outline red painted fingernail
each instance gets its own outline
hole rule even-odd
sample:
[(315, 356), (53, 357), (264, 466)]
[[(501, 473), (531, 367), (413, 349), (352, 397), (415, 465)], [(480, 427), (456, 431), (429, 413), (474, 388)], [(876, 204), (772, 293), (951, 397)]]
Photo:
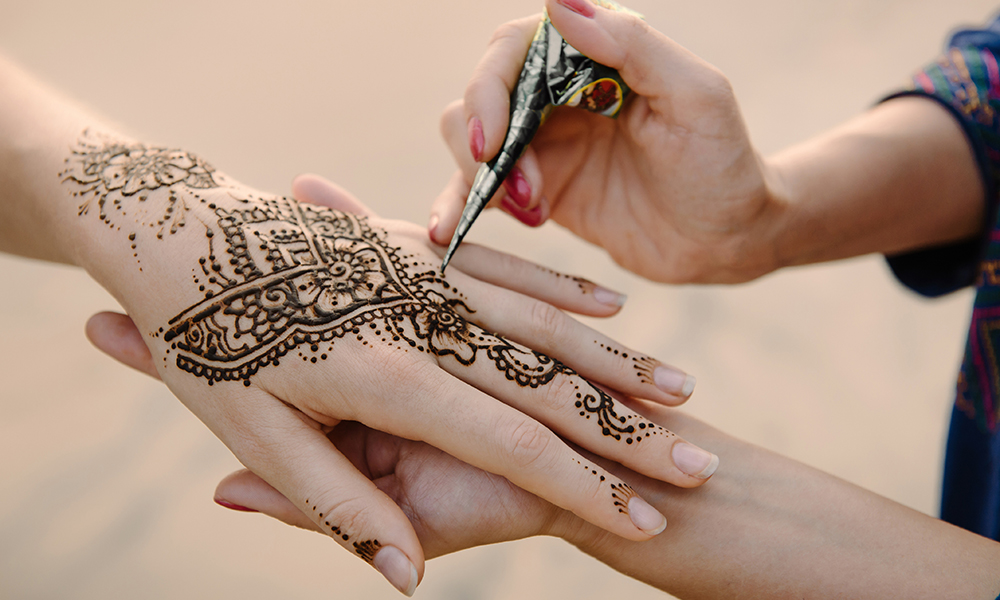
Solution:
[(527, 208), (531, 199), (531, 190), (530, 185), (519, 168), (515, 167), (508, 177), (504, 181), (504, 186), (510, 198), (521, 208)]
[(223, 507), (229, 509), (237, 511), (247, 512), (251, 512), (255, 513), (259, 511), (236, 504), (221, 499), (215, 498), (214, 502)]
[(473, 117), (469, 120), (468, 127), (468, 131), (470, 150), (474, 159), (479, 163), (481, 160), (485, 142), (482, 123), (477, 117)]
[(587, 0), (558, 0), (559, 4), (572, 11), (585, 17), (590, 18), (594, 17), (596, 13), (594, 6)]
[(505, 196), (501, 203), (503, 207), (507, 211), (518, 220), (524, 224), (531, 227), (536, 227), (542, 224), (543, 220), (542, 209), (541, 205), (530, 211), (525, 210), (513, 202), (509, 196)]

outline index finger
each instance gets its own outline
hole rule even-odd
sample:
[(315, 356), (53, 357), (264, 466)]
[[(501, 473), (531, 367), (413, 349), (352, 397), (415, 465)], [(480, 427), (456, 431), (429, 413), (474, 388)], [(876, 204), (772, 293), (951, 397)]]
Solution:
[(473, 126), (472, 119), (476, 118), (481, 122), (483, 139), (482, 153), (478, 159), (484, 161), (496, 155), (500, 149), (509, 123), (510, 97), (521, 71), (531, 42), (542, 18), (540, 13), (532, 16), (505, 23), (494, 32), (486, 52), (475, 69), (465, 92), (464, 101), (466, 122), (471, 132)]

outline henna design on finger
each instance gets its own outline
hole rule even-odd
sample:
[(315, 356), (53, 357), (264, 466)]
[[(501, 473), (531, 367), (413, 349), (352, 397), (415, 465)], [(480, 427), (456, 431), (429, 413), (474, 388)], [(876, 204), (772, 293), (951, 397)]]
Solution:
[(620, 350), (609, 345), (606, 345), (595, 340), (594, 343), (599, 345), (603, 349), (612, 354), (618, 356), (620, 355), (623, 359), (627, 359), (630, 356), (625, 352)]
[(610, 486), (613, 491), (611, 495), (614, 500), (614, 505), (619, 508), (617, 512), (628, 515), (628, 501), (633, 497), (637, 496), (637, 493), (627, 484), (623, 482), (619, 482)]
[[(96, 204), (102, 221), (118, 231), (131, 218), (138, 227), (127, 235), (134, 251), (140, 239), (153, 234), (160, 241), (181, 231), (189, 211), (204, 229), (203, 253), (191, 270), (191, 293), (202, 298), (149, 335), (168, 344), (163, 361), (172, 357), (174, 366), (209, 383), (242, 382), (246, 387), (262, 368), (279, 366), (288, 354), (310, 363), (328, 360), (335, 343), (351, 343), (424, 353), (468, 367), (480, 359), (492, 363), (505, 378), (521, 387), (539, 388), (559, 377), (572, 378), (578, 394), (575, 403), (581, 417), (595, 420), (603, 436), (631, 444), (654, 435), (674, 435), (634, 414), (618, 415), (614, 399), (562, 363), (482, 329), (463, 316), (475, 314), (463, 295), (420, 254), (408, 254), (365, 217), (301, 203), (288, 198), (260, 195), (231, 183), (203, 160), (184, 151), (120, 141), (85, 130), (59, 176), (82, 200), (78, 211), (82, 218)], [(584, 288), (585, 280), (560, 274)], [(189, 227), (184, 240), (195, 240)]]
[(577, 284), (580, 291), (584, 294), (588, 293), (595, 285), (594, 283), (584, 278), (567, 274), (539, 265), (533, 265), (538, 269), (557, 278), (563, 279), (567, 279)]
[(354, 542), (353, 546), (356, 554), (368, 563), (373, 565), (374, 557), (381, 548), (381, 544), (376, 540), (368, 540), (363, 542)]
[(654, 370), (658, 364), (657, 360), (647, 357), (633, 357), (633, 366), (637, 376), (641, 382), (646, 384), (655, 385), (654, 376)]
[[(612, 501), (619, 514), (629, 515), (628, 503), (631, 498), (638, 495), (628, 484), (622, 481), (618, 481), (609, 483)], [(606, 482), (606, 477), (600, 474), (595, 468), (576, 459), (573, 461), (582, 466), (594, 476), (598, 476), (601, 483)]]
[[(381, 548), (381, 543), (376, 539), (359, 542), (352, 542), (354, 552), (367, 563), (373, 564), (375, 555)], [(324, 513), (318, 513), (318, 518), (315, 522), (320, 523), (322, 520), (322, 526), (324, 530), (328, 530), (333, 537), (340, 539), (347, 543), (350, 539), (350, 535), (342, 532), (340, 525), (333, 524), (328, 520), (323, 521)], [(315, 514), (318, 507), (312, 504), (311, 509)], [(310, 503), (307, 498), (305, 502), (308, 507)]]

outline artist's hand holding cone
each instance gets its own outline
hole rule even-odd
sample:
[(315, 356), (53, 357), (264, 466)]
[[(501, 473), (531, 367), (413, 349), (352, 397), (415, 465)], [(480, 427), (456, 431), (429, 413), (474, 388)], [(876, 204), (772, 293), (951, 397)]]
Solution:
[[(369, 559), (399, 590), (411, 593), (423, 571), (423, 550), (392, 489), (391, 469), (402, 452), (448, 453), (465, 462), (444, 462), (442, 477), (454, 476), (447, 486), (498, 479), (532, 493), (516, 496), (521, 504), (563, 508), (626, 539), (646, 540), (662, 531), (666, 520), (623, 481), (565, 443), (559, 436), (647, 475), (685, 487), (697, 487), (713, 474), (719, 459), (644, 418), (583, 377), (596, 379), (627, 394), (676, 406), (690, 394), (694, 379), (590, 330), (536, 297), (592, 316), (608, 316), (618, 311), (623, 298), (583, 280), (562, 276), (474, 245), (462, 246), (446, 282), (435, 279), (434, 288), (461, 299), (451, 311), (430, 306), (427, 313), (372, 322), (387, 333), (357, 329), (357, 341), (371, 341), (368, 361), (380, 359), (382, 343), (401, 347), (381, 358), (393, 358), (375, 382), (364, 375), (372, 365), (353, 365), (350, 352), (333, 355), (316, 365), (285, 359), (282, 363), (304, 364), (311, 376), (288, 382), (277, 371), (264, 383), (275, 404), (262, 434), (252, 422), (239, 434), (237, 455), (295, 509), (289, 519), (340, 537), (339, 525), (350, 523), (357, 554)], [(126, 316), (103, 312), (88, 323), (88, 332), (95, 345), (125, 363), (152, 375), (158, 373), (142, 335)], [(346, 192), (315, 177), (303, 177), (294, 186), (297, 196), (370, 218), (408, 249), (402, 264), (421, 263), (419, 246), (406, 241), (409, 232), (378, 218)], [(303, 395), (313, 396), (302, 409), (276, 400)], [(575, 349), (566, 366), (540, 353), (565, 354), (566, 347)], [(359, 377), (372, 382), (352, 392), (350, 382)], [(425, 344), (438, 358), (430, 361), (416, 344)], [(513, 291), (503, 291), (489, 282), (512, 282)], [(246, 397), (262, 394), (253, 378)], [(258, 410), (245, 399), (240, 410)], [(234, 413), (227, 417), (235, 423), (246, 416)], [(491, 331), (510, 332), (507, 339), (495, 336)], [(528, 521), (523, 536), (538, 524)], [(424, 440), (433, 448), (405, 440)], [(411, 340), (414, 352), (403, 351)]]
[[(645, 277), (662, 282), (744, 281), (772, 268), (774, 257), (766, 250), (768, 217), (777, 210), (771, 173), (752, 146), (728, 81), (721, 73), (634, 15), (602, 8), (586, 0), (546, 0), (549, 17), (566, 41), (593, 60), (617, 70), (633, 91), (616, 121), (575, 108), (558, 107), (544, 124), (500, 194), (491, 202), (531, 227), (552, 218), (581, 237), (606, 249), (619, 264)], [(479, 161), (489, 160), (500, 147), (508, 121), (509, 94), (515, 82), (538, 16), (507, 23), (498, 30), (467, 87), (464, 99), (449, 106), (442, 119), (442, 132), (460, 168), (434, 204), (429, 225), (431, 236), (438, 244), (446, 244), (454, 230)]]

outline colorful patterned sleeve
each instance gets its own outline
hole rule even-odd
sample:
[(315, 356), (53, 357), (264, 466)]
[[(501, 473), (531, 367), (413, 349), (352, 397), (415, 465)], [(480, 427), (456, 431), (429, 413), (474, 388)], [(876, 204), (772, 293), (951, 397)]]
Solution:
[(982, 277), (1000, 278), (1000, 245), (989, 243), (992, 237), (1000, 238), (1000, 230), (996, 226), (998, 191), (1000, 187), (1000, 69), (997, 58), (1000, 53), (1000, 18), (985, 28), (959, 31), (951, 39), (945, 52), (937, 60), (914, 75), (909, 88), (888, 96), (885, 100), (905, 96), (923, 96), (939, 102), (952, 113), (961, 125), (974, 152), (984, 184), (987, 220), (981, 237), (961, 242), (918, 250), (888, 257), (888, 263), (899, 280), (917, 292), (927, 296), (939, 296), (979, 282)]

